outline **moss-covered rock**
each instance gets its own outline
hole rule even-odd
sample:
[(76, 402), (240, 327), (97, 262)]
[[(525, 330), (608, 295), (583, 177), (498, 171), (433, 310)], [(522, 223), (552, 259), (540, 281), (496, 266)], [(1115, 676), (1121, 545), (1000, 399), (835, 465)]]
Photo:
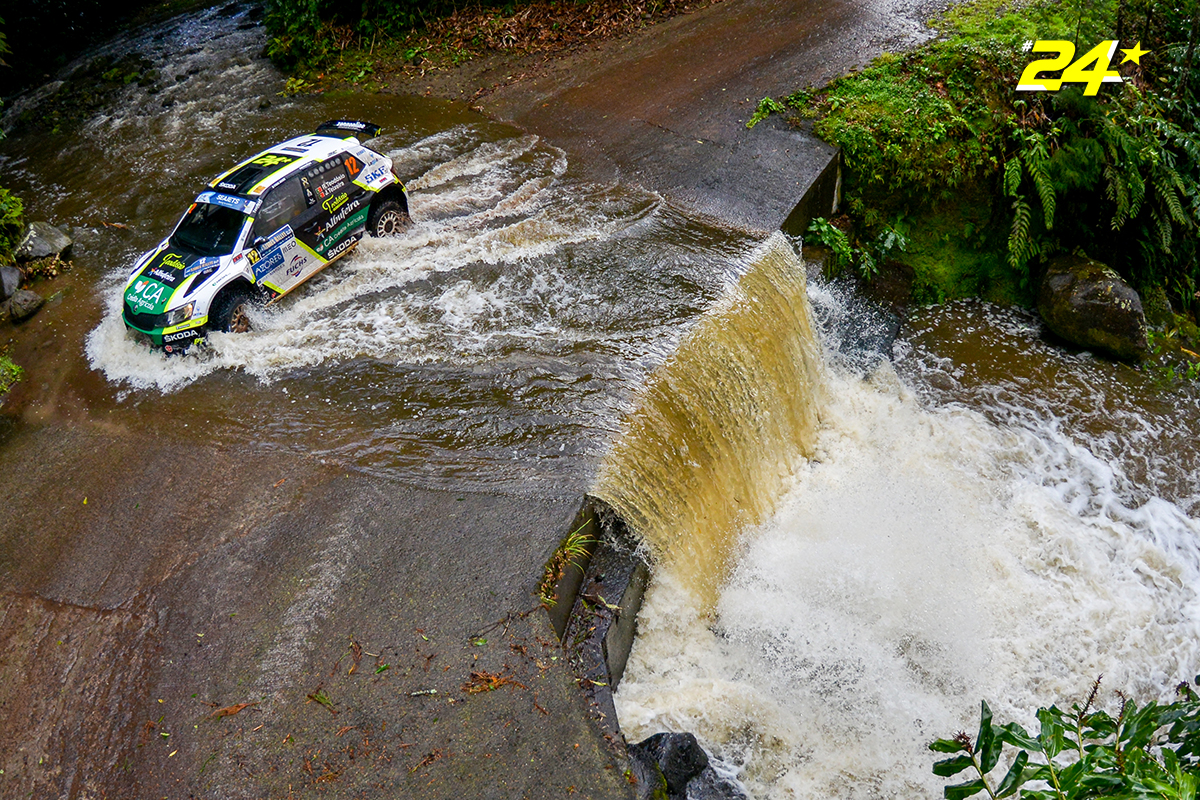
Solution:
[(1149, 354), (1147, 327), (1140, 295), (1105, 264), (1081, 256), (1067, 255), (1051, 259), (1041, 284), (1038, 300), (1038, 310), (1050, 329), (1064, 339), (1085, 348), (1100, 350), (1124, 360), (1139, 361)]

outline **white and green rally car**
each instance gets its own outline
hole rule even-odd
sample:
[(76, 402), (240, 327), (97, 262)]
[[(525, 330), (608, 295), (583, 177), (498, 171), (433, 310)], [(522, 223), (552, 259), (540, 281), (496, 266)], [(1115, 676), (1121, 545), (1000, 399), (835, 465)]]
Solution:
[(378, 135), (380, 127), (351, 119), (324, 122), (314, 133), (279, 143), (214, 179), (189, 208), (169, 237), (138, 260), (124, 289), (123, 320), (139, 339), (170, 352), (180, 352), (203, 340), (207, 331), (248, 331), (247, 305), (270, 302), (284, 295), (351, 250), (368, 230), (374, 237), (398, 233), (408, 225), (408, 203), (404, 186), (393, 172), (391, 159), (359, 144), (359, 135), (365, 140)]

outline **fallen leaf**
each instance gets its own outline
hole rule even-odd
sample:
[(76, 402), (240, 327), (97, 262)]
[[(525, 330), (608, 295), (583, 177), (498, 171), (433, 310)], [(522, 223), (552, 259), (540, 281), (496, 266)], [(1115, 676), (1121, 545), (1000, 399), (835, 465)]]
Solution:
[(211, 716), (214, 718), (218, 718), (235, 715), (246, 708), (253, 706), (258, 705), (257, 701), (253, 702), (236, 704), (216, 710)]

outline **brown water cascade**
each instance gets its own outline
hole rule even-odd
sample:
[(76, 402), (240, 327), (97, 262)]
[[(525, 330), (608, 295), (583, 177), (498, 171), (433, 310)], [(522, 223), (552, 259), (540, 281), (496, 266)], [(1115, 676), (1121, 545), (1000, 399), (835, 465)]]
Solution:
[(821, 415), (823, 368), (806, 295), (805, 269), (786, 237), (776, 233), (750, 256), (747, 268), (727, 294), (685, 336), (674, 354), (647, 381), (622, 435), (603, 464), (593, 494), (610, 504), (649, 545), (658, 559), (671, 564), (707, 607), (711, 604), (737, 546), (739, 532), (768, 518), (788, 479), (794, 458), (812, 454)]

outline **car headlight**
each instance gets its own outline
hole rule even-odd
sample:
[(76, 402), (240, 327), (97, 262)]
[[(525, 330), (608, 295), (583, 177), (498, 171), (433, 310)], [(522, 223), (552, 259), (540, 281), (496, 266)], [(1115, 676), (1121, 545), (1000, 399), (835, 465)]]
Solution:
[(191, 318), (194, 307), (194, 303), (189, 303), (176, 309), (170, 311), (165, 314), (163, 327), (170, 327), (181, 323)]

